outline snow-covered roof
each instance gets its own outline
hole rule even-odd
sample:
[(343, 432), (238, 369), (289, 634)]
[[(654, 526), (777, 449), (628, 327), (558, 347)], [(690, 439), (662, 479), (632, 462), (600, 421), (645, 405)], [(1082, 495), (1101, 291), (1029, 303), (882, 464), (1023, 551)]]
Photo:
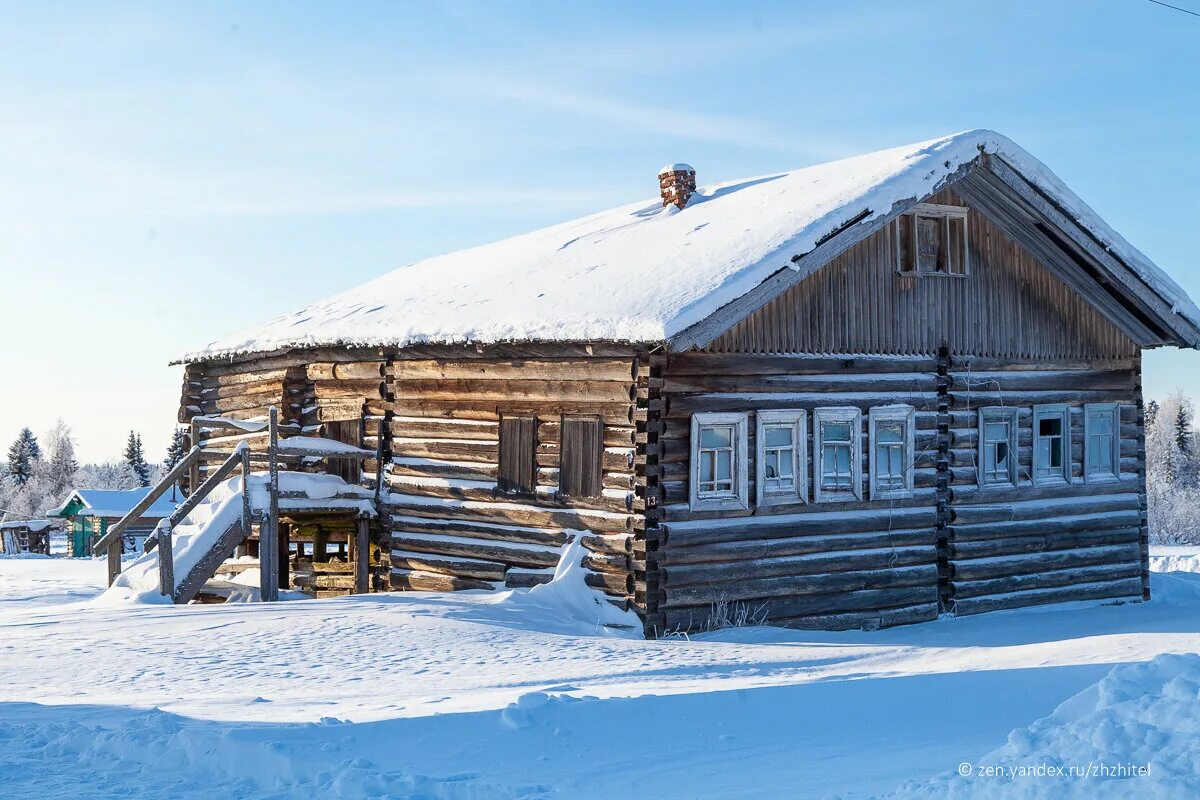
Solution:
[(781, 269), (806, 269), (792, 261), (853, 220), (863, 225), (886, 216), (895, 204), (923, 199), (983, 152), (996, 155), (1043, 192), (1152, 288), (1175, 312), (1200, 325), (1200, 311), (1173, 280), (1112, 229), (1038, 160), (1001, 134), (977, 130), (792, 171), (701, 187), (682, 210), (656, 197), (502, 241), (408, 264), (361, 286), (220, 339), (183, 357), (185, 361), (314, 345), (401, 346), (425, 342), (442, 343), (520, 341), (666, 341), (741, 296)]
[(26, 529), (32, 532), (36, 532), (44, 530), (51, 527), (52, 523), (47, 520), (27, 520), (16, 520), (0, 523), (0, 530), (22, 529)]
[[(72, 491), (60, 506), (49, 511), (48, 515), (61, 515), (76, 498), (87, 509), (90, 516), (109, 517), (122, 517), (134, 508), (150, 491), (150, 486), (127, 490), (111, 490), (81, 489)], [(168, 518), (185, 498), (179, 493), (175, 500), (171, 499), (172, 492), (168, 492), (156, 500), (143, 514), (142, 518)]]

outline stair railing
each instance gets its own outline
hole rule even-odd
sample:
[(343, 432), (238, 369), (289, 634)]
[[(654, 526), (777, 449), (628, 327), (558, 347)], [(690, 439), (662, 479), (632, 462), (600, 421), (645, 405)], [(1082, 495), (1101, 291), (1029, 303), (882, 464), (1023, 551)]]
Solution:
[(93, 546), (93, 552), (107, 550), (108, 586), (112, 584), (121, 570), (122, 536), (125, 530), (137, 520), (200, 460), (201, 454), (200, 448), (193, 446), (183, 458), (124, 516), (117, 522), (109, 527), (107, 531)]
[(159, 554), (159, 591), (165, 596), (173, 597), (175, 589), (173, 546), (173, 530), (181, 522), (205, 499), (240, 466), (242, 470), (243, 520), (243, 531), (248, 535), (250, 528), (245, 522), (249, 505), (249, 446), (244, 442), (238, 444), (233, 453), (215, 470), (209, 473), (204, 480), (175, 510), (156, 530)]

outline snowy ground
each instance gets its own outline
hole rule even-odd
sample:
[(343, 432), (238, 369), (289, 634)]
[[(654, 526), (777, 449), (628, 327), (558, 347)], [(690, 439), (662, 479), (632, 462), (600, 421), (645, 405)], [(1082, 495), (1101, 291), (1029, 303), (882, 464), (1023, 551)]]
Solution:
[[(104, 569), (101, 561), (0, 559), (0, 798), (401, 798), (614, 798), (771, 798), (908, 796), (1187, 797), (1200, 796), (1200, 656), (1158, 656), (1200, 652), (1200, 574), (1155, 574), (1155, 600), (1146, 605), (1065, 607), (988, 615), (869, 633), (807, 633), (764, 628), (735, 630), (696, 639), (647, 642), (561, 616), (536, 595), (402, 594), (263, 605), (191, 606), (117, 606), (80, 602), (100, 592)], [(1150, 775), (1128, 778), (982, 775), (989, 768), (1118, 766), (1149, 766)], [(1194, 563), (1180, 552), (1161, 555), (1175, 568)], [(961, 763), (971, 765), (971, 777), (956, 775)]]

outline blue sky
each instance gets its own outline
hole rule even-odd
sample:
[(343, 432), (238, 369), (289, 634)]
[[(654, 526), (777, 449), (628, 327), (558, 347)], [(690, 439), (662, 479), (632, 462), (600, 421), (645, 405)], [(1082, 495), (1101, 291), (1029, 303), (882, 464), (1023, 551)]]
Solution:
[[(1140, 0), (1086, 2), (477, 3), (4, 3), (0, 29), (0, 282), (4, 317), (0, 398), (0, 441), (9, 442), (22, 424), (41, 432), (61, 415), (75, 428), (84, 460), (116, 457), (130, 428), (140, 429), (152, 457), (160, 457), (174, 422), (181, 372), (167, 362), (199, 344), (428, 255), (477, 244), (656, 194), (655, 172), (663, 162), (685, 160), (697, 167), (701, 183), (772, 172), (981, 126), (1001, 130), (1042, 159), (1122, 233), (1199, 297), (1200, 161), (1195, 151), (1200, 118), (1200, 20)], [(1199, 395), (1198, 353), (1155, 352), (1146, 355), (1146, 394), (1181, 389)]]

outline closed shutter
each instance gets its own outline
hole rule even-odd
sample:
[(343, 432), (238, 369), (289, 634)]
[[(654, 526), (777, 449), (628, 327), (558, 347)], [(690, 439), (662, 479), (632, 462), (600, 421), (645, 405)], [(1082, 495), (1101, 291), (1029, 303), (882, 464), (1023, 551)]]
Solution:
[[(362, 442), (362, 419), (356, 420), (334, 421), (325, 423), (325, 437), (342, 443), (360, 447)], [(328, 458), (326, 465), (326, 473), (341, 477), (347, 484), (356, 484), (360, 482), (362, 471), (362, 462), (357, 459), (342, 459)]]
[(590, 417), (563, 418), (561, 428), (560, 457), (560, 493), (568, 497), (595, 497), (601, 494), (602, 485), (601, 464), (602, 438), (602, 423), (598, 418)]
[(502, 416), (500, 423), (500, 448), (498, 489), (502, 494), (530, 494), (534, 492), (535, 478), (536, 419), (530, 416)]

